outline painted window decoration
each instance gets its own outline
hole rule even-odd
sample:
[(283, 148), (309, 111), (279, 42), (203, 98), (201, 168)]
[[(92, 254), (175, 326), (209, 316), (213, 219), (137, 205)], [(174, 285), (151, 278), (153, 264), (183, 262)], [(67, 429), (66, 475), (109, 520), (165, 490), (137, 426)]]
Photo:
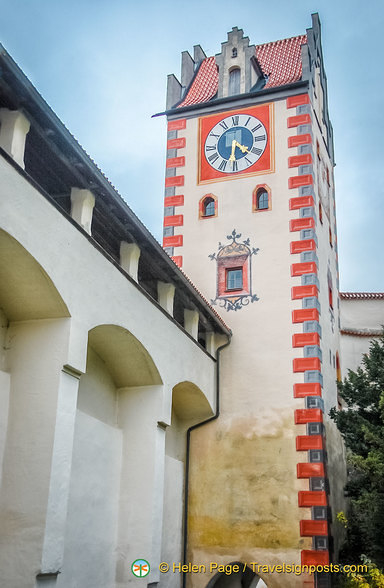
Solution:
[(216, 261), (217, 280), (216, 295), (215, 299), (210, 301), (214, 305), (218, 305), (228, 311), (232, 310), (236, 311), (260, 299), (252, 291), (252, 279), (251, 266), (252, 256), (256, 254), (260, 250), (257, 248), (250, 247), (250, 238), (240, 241), (242, 235), (234, 229), (231, 234), (227, 236), (229, 243), (226, 245), (219, 243), (217, 252), (209, 255), (209, 258)]
[(255, 212), (262, 211), (271, 210), (271, 190), (266, 184), (262, 184), (257, 186), (253, 192), (252, 203), (252, 211)]
[(217, 197), (212, 194), (206, 194), (200, 199), (199, 204), (199, 218), (202, 219), (215, 217), (217, 216), (218, 208)]

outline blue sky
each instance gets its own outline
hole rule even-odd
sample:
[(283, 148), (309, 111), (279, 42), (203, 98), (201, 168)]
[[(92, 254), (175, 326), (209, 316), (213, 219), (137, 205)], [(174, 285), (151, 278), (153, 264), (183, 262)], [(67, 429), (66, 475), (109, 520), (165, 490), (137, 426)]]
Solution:
[(384, 160), (383, 57), (384, 3), (380, 0), (332, 0), (259, 1), (199, 0), (192, 2), (151, 0), (136, 2), (124, 0), (1, 0), (0, 40), (50, 105), (100, 167), (157, 239), (161, 240), (166, 133), (164, 117), (151, 119), (151, 115), (165, 108), (166, 74), (173, 73), (179, 76), (181, 50), (192, 51), (195, 44), (200, 44), (209, 56), (218, 53), (227, 33), (234, 25), (242, 28), (252, 44), (256, 44), (305, 33), (311, 25), (311, 12), (319, 12), (322, 28), (323, 50), (328, 81), (330, 115), (334, 128), (336, 163), (335, 171), (341, 289), (345, 291), (384, 291)]

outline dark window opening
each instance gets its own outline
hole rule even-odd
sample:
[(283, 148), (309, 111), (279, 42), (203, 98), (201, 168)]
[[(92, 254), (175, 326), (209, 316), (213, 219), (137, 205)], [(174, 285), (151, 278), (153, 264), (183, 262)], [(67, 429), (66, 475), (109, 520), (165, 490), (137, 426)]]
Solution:
[(260, 210), (264, 210), (269, 208), (269, 197), (268, 192), (264, 189), (262, 189), (258, 191), (257, 196), (257, 209)]
[(234, 269), (228, 269), (226, 273), (226, 290), (241, 290), (243, 287), (243, 270), (238, 268)]
[(207, 197), (203, 202), (203, 216), (205, 217), (214, 216), (215, 214), (215, 202), (213, 198), (209, 197)]
[(237, 56), (237, 48), (233, 48), (232, 51), (232, 58), (236, 58)]
[(240, 93), (240, 70), (241, 69), (237, 68), (232, 70), (229, 74), (229, 84), (228, 95), (230, 96), (235, 95)]

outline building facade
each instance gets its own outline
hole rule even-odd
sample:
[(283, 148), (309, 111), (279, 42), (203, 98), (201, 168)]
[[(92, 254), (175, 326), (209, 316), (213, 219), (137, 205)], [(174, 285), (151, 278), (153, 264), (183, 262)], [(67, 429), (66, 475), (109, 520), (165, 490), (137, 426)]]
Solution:
[[(193, 433), (191, 444), (191, 474), (189, 487), (187, 560), (198, 563), (238, 561), (271, 564), (328, 564), (337, 554), (338, 536), (332, 525), (332, 514), (342, 509), (345, 470), (342, 441), (328, 415), (330, 407), (338, 405), (336, 381), (340, 352), (337, 239), (333, 171), (334, 163), (333, 138), (327, 103), (327, 87), (321, 47), (319, 16), (313, 15), (312, 27), (303, 35), (254, 47), (240, 29), (232, 29), (217, 56), (207, 57), (199, 45), (194, 48), (194, 58), (183, 52), (181, 82), (169, 75), (167, 96), (168, 146), (165, 188), (164, 247), (224, 317), (234, 333), (231, 345), (223, 351), (220, 393), (220, 418)], [(312, 585), (314, 579), (269, 573), (260, 575), (269, 587)], [(189, 576), (189, 586), (207, 586), (208, 577)], [(218, 576), (212, 586), (228, 585)]]

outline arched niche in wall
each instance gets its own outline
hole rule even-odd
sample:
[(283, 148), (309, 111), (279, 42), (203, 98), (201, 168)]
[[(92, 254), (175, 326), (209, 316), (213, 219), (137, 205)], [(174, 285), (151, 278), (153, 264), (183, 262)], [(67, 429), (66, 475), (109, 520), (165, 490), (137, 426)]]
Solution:
[(66, 317), (70, 316), (69, 310), (48, 274), (30, 253), (14, 238), (4, 231), (0, 229), (0, 304), (9, 321), (15, 321)]

